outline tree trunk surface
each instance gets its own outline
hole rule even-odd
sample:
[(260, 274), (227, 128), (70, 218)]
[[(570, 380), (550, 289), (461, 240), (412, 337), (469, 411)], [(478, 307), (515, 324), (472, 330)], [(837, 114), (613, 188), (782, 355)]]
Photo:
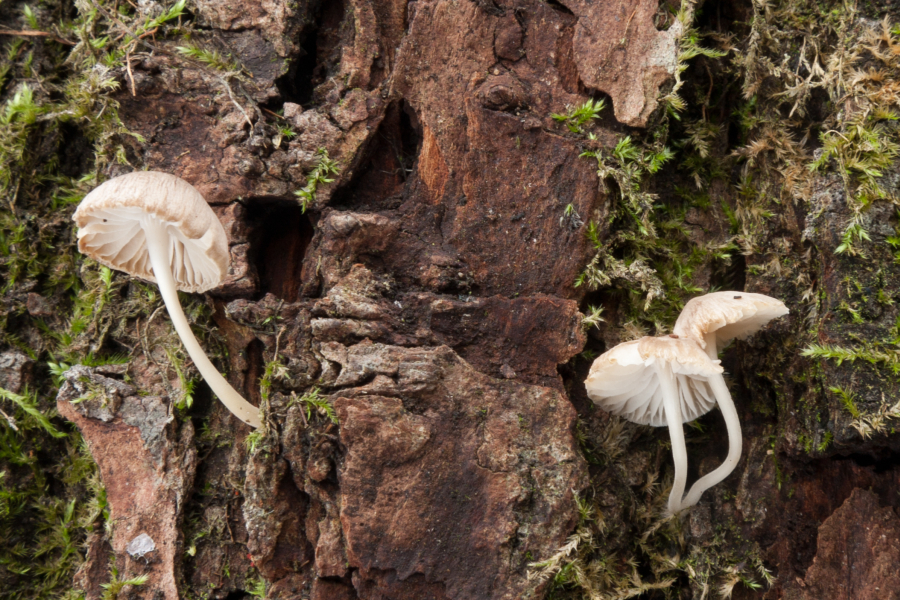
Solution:
[[(414, 600), (781, 598), (802, 600), (900, 598), (900, 304), (899, 200), (900, 8), (891, 0), (860, 3), (805, 0), (307, 0), (75, 1), (0, 3), (0, 189), (0, 410), (0, 598)], [(594, 357), (640, 335), (668, 335), (686, 300), (716, 289), (763, 293), (784, 301), (791, 313), (719, 353), (743, 429), (743, 452), (736, 471), (678, 516), (665, 513), (674, 471), (667, 429), (631, 424), (594, 406), (583, 386)], [(79, 255), (72, 214), (80, 198), (104, 180), (136, 170), (164, 171), (185, 179), (205, 197), (228, 234), (231, 263), (226, 281), (211, 292), (180, 297), (200, 343), (233, 386), (262, 411), (263, 427), (255, 431), (234, 417), (205, 386), (174, 332), (156, 287)], [(729, 439), (715, 409), (686, 427), (689, 485), (724, 461)]]

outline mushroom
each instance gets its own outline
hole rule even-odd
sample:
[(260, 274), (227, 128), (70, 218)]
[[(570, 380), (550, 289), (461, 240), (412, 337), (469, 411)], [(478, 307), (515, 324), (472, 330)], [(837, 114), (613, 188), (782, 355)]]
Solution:
[(227, 273), (229, 258), (226, 235), (223, 227), (200, 193), (184, 180), (170, 174), (148, 171), (135, 172), (111, 179), (96, 188), (83, 199), (73, 216), (78, 228), (78, 250), (104, 265), (157, 284), (176, 331), (198, 370), (213, 391), (231, 412), (245, 423), (257, 428), (261, 426), (258, 409), (243, 398), (222, 376), (210, 361), (194, 336), (178, 300), (177, 290), (200, 293), (217, 286)]
[[(706, 351), (711, 360), (717, 360), (719, 350), (734, 338), (745, 338), (757, 332), (771, 320), (790, 313), (782, 301), (761, 294), (727, 291), (709, 294), (691, 299), (679, 315), (673, 330), (676, 335), (693, 340)], [(740, 423), (736, 409), (722, 374), (709, 378), (709, 384), (714, 394), (724, 418), (729, 439), (729, 449), (727, 457), (721, 466), (696, 481), (683, 500), (682, 508), (696, 505), (703, 492), (725, 479), (736, 467), (742, 453), (742, 439)]]
[(668, 510), (671, 515), (682, 509), (681, 501), (687, 478), (687, 455), (682, 425), (695, 419), (709, 411), (716, 404), (708, 381), (721, 377), (722, 369), (717, 360), (712, 360), (691, 340), (672, 335), (661, 337), (647, 337), (620, 344), (595, 359), (585, 383), (588, 396), (603, 409), (633, 422), (658, 427), (668, 424), (676, 476), (668, 500)]

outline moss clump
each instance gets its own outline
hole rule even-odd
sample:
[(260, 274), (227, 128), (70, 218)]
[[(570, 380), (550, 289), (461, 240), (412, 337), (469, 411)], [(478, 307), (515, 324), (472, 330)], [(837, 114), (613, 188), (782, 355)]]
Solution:
[[(89, 531), (102, 531), (108, 511), (98, 472), (78, 432), (59, 419), (54, 404), (62, 373), (71, 364), (95, 365), (124, 362), (136, 348), (150, 355), (147, 323), (160, 305), (156, 291), (82, 258), (76, 251), (74, 225), (70, 219), (75, 206), (110, 166), (136, 160), (126, 150), (132, 136), (121, 123), (113, 93), (129, 80), (128, 58), (149, 42), (150, 31), (159, 39), (180, 29), (185, 3), (181, 0), (147, 17), (127, 4), (105, 1), (68, 3), (48, 0), (37, 5), (4, 6), (0, 12), (7, 29), (44, 31), (46, 36), (1, 36), (0, 48), (0, 350), (17, 349), (34, 361), (33, 376), (28, 390), (0, 390), (0, 440), (0, 577), (4, 599), (79, 598), (70, 582), (83, 557), (83, 545)], [(162, 337), (153, 356), (182, 379), (181, 391), (170, 390), (180, 406), (189, 407), (191, 374), (178, 343)], [(188, 310), (190, 320), (208, 322), (210, 310), (193, 300)], [(106, 590), (112, 594), (116, 578)]]
[(737, 528), (726, 523), (715, 527), (700, 539), (688, 537), (682, 517), (665, 517), (669, 480), (660, 483), (660, 473), (652, 467), (647, 469), (651, 453), (635, 453), (635, 443), (641, 428), (614, 417), (601, 424), (591, 426), (582, 421), (577, 434), (587, 458), (602, 474), (596, 477), (583, 497), (577, 498), (579, 522), (575, 532), (554, 555), (531, 565), (531, 579), (550, 580), (549, 599), (585, 598), (608, 600), (638, 597), (678, 597), (678, 590), (689, 586), (697, 597), (713, 597), (713, 591), (726, 598), (737, 584), (756, 590), (772, 583), (773, 577), (763, 565), (757, 544), (743, 541)]
[[(592, 353), (627, 338), (667, 332), (685, 301), (693, 295), (723, 288), (759, 290), (786, 301), (793, 313), (786, 326), (798, 333), (735, 357), (754, 411), (772, 434), (773, 458), (786, 447), (803, 456), (830, 454), (849, 444), (892, 433), (897, 413), (897, 279), (892, 268), (898, 235), (885, 230), (897, 198), (900, 28), (888, 21), (869, 21), (851, 4), (805, 0), (758, 2), (724, 30), (699, 15), (691, 44), (711, 44), (723, 52), (696, 52), (677, 83), (679, 97), (651, 131), (622, 133), (614, 143), (601, 148), (589, 121), (569, 131), (580, 138), (612, 200), (609, 212), (584, 216), (597, 253), (578, 282), (589, 290), (584, 305), (601, 306), (606, 323), (594, 323)], [(742, 541), (727, 525), (704, 543), (682, 539), (679, 525), (662, 520), (652, 504), (664, 495), (652, 489), (614, 483), (625, 459), (605, 459), (582, 503), (582, 519), (575, 535), (557, 555), (534, 566), (537, 576), (548, 577), (558, 597), (674, 597), (677, 589), (691, 584), (697, 597), (727, 596), (740, 581), (752, 588), (769, 580), (756, 547)], [(623, 534), (608, 531), (601, 522), (632, 522), (635, 528)], [(609, 455), (594, 443), (587, 458)], [(840, 388), (855, 411), (828, 387)], [(605, 488), (613, 490), (620, 503), (605, 498)], [(779, 482), (790, 474), (775, 465)]]
[[(728, 177), (721, 160), (712, 158), (723, 151), (722, 144), (727, 122), (714, 119), (729, 98), (723, 94), (704, 91), (702, 97), (682, 76), (692, 63), (701, 63), (708, 69), (723, 70), (720, 62), (727, 52), (702, 45), (700, 32), (691, 26), (695, 17), (693, 2), (685, 1), (673, 19), (679, 20), (685, 33), (680, 37), (676, 83), (661, 100), (665, 107), (651, 131), (618, 136), (613, 146), (603, 148), (593, 127), (604, 104), (593, 100), (554, 117), (566, 125), (571, 135), (579, 137), (584, 148), (582, 156), (596, 161), (599, 182), (611, 199), (609, 210), (588, 216), (587, 235), (597, 252), (575, 284), (589, 291), (592, 300), (603, 299), (605, 307), (613, 316), (608, 322), (625, 324), (617, 331), (606, 329), (605, 338), (611, 342), (652, 333), (666, 333), (687, 299), (720, 283), (727, 284), (734, 253), (741, 248), (740, 232), (699, 231), (688, 223), (696, 216), (721, 220), (719, 210), (731, 215), (736, 230), (739, 218), (731, 207), (714, 205), (709, 192)], [(566, 213), (560, 221), (580, 222), (580, 216)], [(719, 283), (710, 281), (713, 274), (718, 274)]]

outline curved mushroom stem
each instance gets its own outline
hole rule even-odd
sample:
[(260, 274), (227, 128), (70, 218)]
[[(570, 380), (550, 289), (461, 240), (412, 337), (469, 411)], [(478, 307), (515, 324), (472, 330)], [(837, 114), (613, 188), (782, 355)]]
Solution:
[(194, 336), (178, 300), (177, 289), (170, 265), (169, 248), (171, 241), (164, 225), (152, 218), (145, 219), (142, 225), (146, 236), (148, 250), (153, 270), (161, 295), (177, 333), (198, 370), (212, 390), (233, 414), (247, 424), (256, 428), (261, 427), (258, 409), (243, 398), (224, 378), (210, 361)]
[[(698, 502), (703, 492), (725, 479), (734, 469), (737, 465), (742, 452), (742, 437), (740, 423), (737, 412), (722, 374), (709, 378), (709, 383), (725, 420), (729, 441), (729, 452), (723, 464), (695, 482), (682, 502), (682, 507), (686, 508), (694, 505)], [(712, 360), (717, 360), (717, 351), (715, 333), (706, 334), (705, 339), (707, 345), (706, 350)]]
[(657, 360), (656, 367), (661, 386), (665, 411), (671, 442), (675, 473), (673, 484), (668, 500), (668, 514), (675, 514), (682, 509), (681, 500), (687, 480), (687, 454), (683, 428), (683, 417), (677, 391), (675, 376), (670, 367)]

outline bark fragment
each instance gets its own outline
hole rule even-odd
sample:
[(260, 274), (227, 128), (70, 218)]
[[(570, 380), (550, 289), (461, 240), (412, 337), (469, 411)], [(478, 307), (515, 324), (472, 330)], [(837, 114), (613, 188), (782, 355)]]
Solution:
[[(66, 380), (59, 393), (56, 404), (60, 414), (76, 424), (84, 437), (99, 468), (109, 504), (112, 535), (108, 542), (112, 549), (116, 566), (122, 580), (141, 575), (148, 575), (147, 584), (133, 588), (132, 598), (178, 600), (181, 596), (177, 587), (181, 572), (183, 548), (182, 519), (185, 504), (194, 480), (197, 457), (193, 445), (193, 428), (190, 422), (178, 424), (172, 415), (166, 398), (155, 396), (139, 396), (135, 388), (118, 380), (103, 376), (86, 367), (76, 366), (66, 372)], [(143, 556), (133, 555), (127, 551), (129, 544), (144, 533), (154, 541), (155, 550)], [(105, 568), (93, 569), (90, 561), (84, 571), (89, 598), (99, 598), (98, 582), (91, 575), (104, 574)], [(106, 545), (102, 538), (93, 538), (91, 547)]]
[(817, 554), (803, 581), (803, 589), (799, 597), (803, 600), (815, 600), (825, 598), (833, 600), (869, 600), (884, 599), (895, 600), (900, 597), (900, 579), (896, 567), (900, 558), (900, 520), (892, 507), (881, 507), (877, 495), (865, 490), (855, 489), (847, 501), (827, 519), (819, 529)]
[(14, 393), (20, 393), (24, 386), (28, 385), (32, 378), (33, 361), (23, 353), (13, 350), (9, 350), (0, 354), (0, 387)]
[(579, 19), (575, 28), (573, 41), (574, 55), (580, 77), (586, 86), (603, 91), (612, 97), (616, 118), (623, 124), (638, 127), (646, 126), (650, 116), (656, 108), (661, 86), (673, 77), (677, 65), (678, 39), (682, 32), (682, 25), (677, 19), (668, 31), (657, 31), (654, 20), (660, 5), (656, 0), (620, 0), (613, 2), (595, 3), (584, 0), (561, 0)]
[[(347, 453), (340, 471), (341, 515), (350, 566), (358, 570), (354, 579), (358, 592), (376, 587), (380, 594), (408, 596), (420, 584), (441, 598), (531, 598), (540, 588), (524, 579), (525, 555), (544, 556), (560, 543), (574, 516), (565, 508), (571, 501), (571, 484), (584, 476), (584, 466), (569, 435), (575, 414), (564, 398), (552, 390), (492, 379), (479, 374), (446, 348), (423, 350), (372, 346), (364, 361), (375, 377), (369, 385), (336, 393), (335, 405), (341, 420), (341, 440)], [(378, 598), (373, 589), (360, 596)], [(347, 367), (355, 348), (349, 348)]]

